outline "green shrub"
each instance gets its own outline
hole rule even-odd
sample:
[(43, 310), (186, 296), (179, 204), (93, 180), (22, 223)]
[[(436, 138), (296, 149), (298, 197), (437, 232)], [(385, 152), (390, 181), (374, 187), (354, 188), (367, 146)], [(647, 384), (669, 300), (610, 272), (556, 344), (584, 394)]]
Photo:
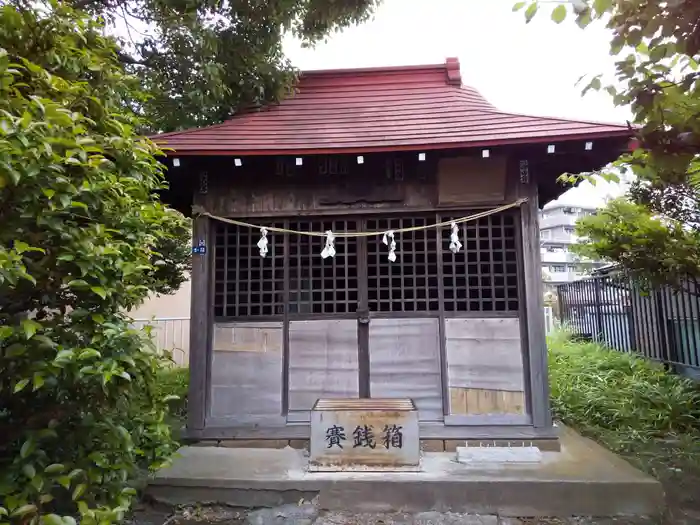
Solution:
[(164, 239), (177, 240), (181, 217), (166, 208), (155, 195), (163, 188), (162, 166), (156, 161), (157, 147), (137, 134), (140, 122), (124, 103), (138, 98), (134, 79), (125, 75), (119, 63), (114, 42), (104, 37), (103, 27), (59, 3), (25, 5), (23, 9), (0, 3), (0, 524), (55, 525), (107, 525), (121, 520), (137, 494), (130, 481), (142, 472), (163, 466), (177, 447), (168, 424), (168, 400), (159, 389), (158, 381), (164, 360), (144, 332), (130, 328), (130, 320), (122, 313), (142, 301), (161, 279), (157, 267), (168, 266), (167, 255), (158, 249)]
[(189, 382), (189, 368), (171, 366), (163, 369), (158, 372), (156, 382), (156, 390), (161, 398), (166, 398), (170, 397), (172, 398), (169, 402), (170, 410), (170, 414), (180, 422), (184, 421), (186, 416), (187, 404), (187, 397)]
[(692, 433), (700, 430), (700, 392), (697, 385), (689, 380), (665, 371), (661, 365), (634, 355), (609, 350), (598, 344), (573, 341), (565, 332), (558, 332), (549, 339), (549, 360), (551, 397), (554, 416), (586, 433), (609, 438), (605, 444), (613, 444), (614, 448), (625, 449), (631, 443)]

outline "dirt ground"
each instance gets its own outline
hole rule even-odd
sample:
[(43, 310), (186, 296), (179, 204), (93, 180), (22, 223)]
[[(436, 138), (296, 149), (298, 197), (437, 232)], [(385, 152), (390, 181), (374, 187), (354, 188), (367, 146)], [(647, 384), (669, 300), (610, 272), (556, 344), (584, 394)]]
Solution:
[(300, 505), (286, 505), (281, 507), (264, 509), (237, 509), (220, 506), (178, 509), (173, 511), (144, 508), (136, 515), (130, 525), (537, 525), (656, 525), (660, 521), (647, 518), (591, 518), (579, 517), (567, 519), (540, 518), (536, 519), (514, 518), (500, 518), (496, 516), (452, 513), (426, 512), (413, 514), (399, 513), (378, 513), (374, 514), (346, 512), (324, 512), (315, 508), (311, 502)]
[[(659, 479), (664, 487), (667, 505), (667, 512), (662, 521), (663, 525), (683, 525), (700, 524), (700, 440), (690, 438), (673, 442), (661, 442), (650, 444), (649, 447), (632, 456), (626, 457), (631, 463)], [(687, 439), (693, 442), (686, 443)]]

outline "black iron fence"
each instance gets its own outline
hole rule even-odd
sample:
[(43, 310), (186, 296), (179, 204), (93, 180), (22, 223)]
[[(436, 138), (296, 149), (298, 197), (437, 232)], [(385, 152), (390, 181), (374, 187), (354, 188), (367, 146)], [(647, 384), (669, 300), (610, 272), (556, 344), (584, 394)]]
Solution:
[(700, 377), (700, 283), (694, 279), (686, 279), (676, 286), (648, 287), (636, 282), (623, 273), (611, 273), (561, 285), (557, 289), (561, 322), (577, 336), (597, 341), (623, 352), (636, 352), (648, 358), (665, 363), (678, 372)]

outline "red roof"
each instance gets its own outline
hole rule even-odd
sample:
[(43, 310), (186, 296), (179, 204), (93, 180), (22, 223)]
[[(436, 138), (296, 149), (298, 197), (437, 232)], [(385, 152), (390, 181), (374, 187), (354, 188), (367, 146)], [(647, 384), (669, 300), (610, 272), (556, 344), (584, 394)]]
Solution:
[(279, 155), (301, 153), (342, 153), (486, 146), (611, 137), (628, 137), (632, 134), (626, 125), (610, 124), (508, 113), (496, 109), (475, 89), (461, 85), (459, 61), (448, 58), (445, 64), (387, 68), (311, 71), (302, 73), (296, 93), (277, 104), (268, 106), (256, 112), (241, 114), (221, 124), (209, 127), (162, 134), (153, 139), (183, 155)]

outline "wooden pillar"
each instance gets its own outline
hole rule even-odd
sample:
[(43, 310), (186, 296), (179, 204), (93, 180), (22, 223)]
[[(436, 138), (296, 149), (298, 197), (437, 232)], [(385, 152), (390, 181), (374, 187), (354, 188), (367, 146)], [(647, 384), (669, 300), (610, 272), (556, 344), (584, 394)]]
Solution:
[(208, 218), (199, 216), (194, 220), (193, 229), (193, 246), (197, 248), (197, 253), (192, 254), (190, 339), (189, 360), (190, 377), (188, 397), (188, 407), (187, 430), (189, 434), (196, 433), (204, 428), (207, 405), (207, 394), (209, 386), (210, 337), (212, 328), (210, 287), (211, 273), (212, 250), (210, 230), (211, 222)]
[(527, 336), (527, 344), (529, 371), (532, 421), (535, 428), (548, 428), (552, 426), (549, 396), (547, 354), (541, 262), (538, 214), (539, 209), (537, 187), (531, 176), (527, 183), (522, 183), (520, 194), (529, 198), (521, 207), (521, 221), (523, 264)]

